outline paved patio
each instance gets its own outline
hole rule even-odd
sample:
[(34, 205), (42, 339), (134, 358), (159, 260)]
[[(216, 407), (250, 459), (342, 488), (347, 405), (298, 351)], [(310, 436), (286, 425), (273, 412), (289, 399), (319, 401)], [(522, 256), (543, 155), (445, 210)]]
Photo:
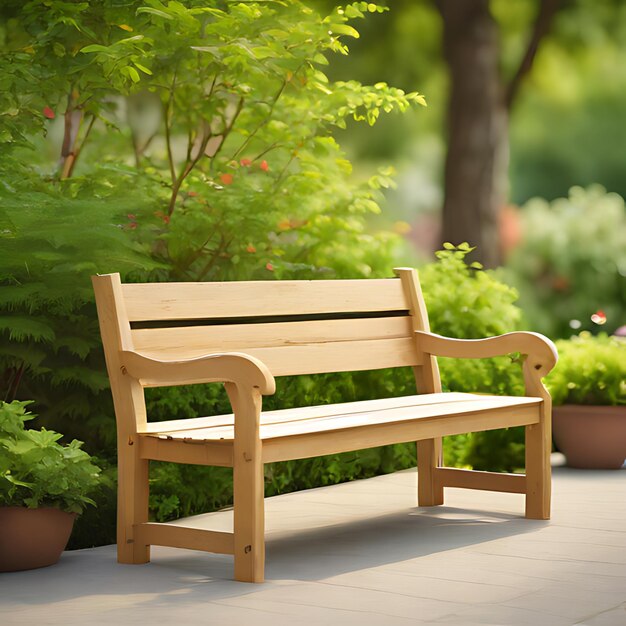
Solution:
[[(151, 565), (116, 565), (114, 546), (65, 553), (57, 566), (25, 572), (0, 575), (0, 623), (4, 625), (136, 624), (295, 625), (322, 625), (397, 626), (410, 624), (559, 626), (563, 625), (626, 626), (626, 471), (580, 471), (557, 467), (554, 472), (553, 519), (549, 522), (523, 520), (523, 496), (447, 489), (445, 507), (415, 508), (416, 474), (414, 470), (357, 482), (276, 497), (267, 500), (267, 582), (261, 586), (232, 582), (232, 557), (155, 547)], [(225, 530), (231, 524), (229, 511), (200, 516), (198, 521)]]

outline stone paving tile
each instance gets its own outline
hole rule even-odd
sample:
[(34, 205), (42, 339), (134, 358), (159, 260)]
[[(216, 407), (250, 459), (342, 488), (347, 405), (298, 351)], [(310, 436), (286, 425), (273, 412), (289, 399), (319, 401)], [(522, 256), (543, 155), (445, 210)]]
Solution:
[(563, 590), (559, 593), (556, 586), (548, 586), (544, 590), (528, 594), (502, 603), (503, 606), (520, 608), (535, 611), (544, 615), (557, 615), (564, 618), (568, 618), (572, 624), (604, 611), (609, 607), (618, 606), (624, 599), (624, 591), (616, 592), (602, 592), (597, 590), (592, 593), (581, 593), (581, 587), (572, 585), (568, 593)]
[[(527, 609), (495, 605), (472, 606), (461, 613), (452, 614), (435, 620), (432, 624), (444, 624), (460, 626), (572, 626), (572, 620), (552, 613), (548, 614)], [(617, 623), (610, 626), (619, 626)]]
[[(385, 625), (388, 619), (400, 618), (417, 621), (430, 621), (458, 610), (464, 607), (462, 603), (425, 597), (416, 597), (398, 592), (387, 592), (353, 586), (346, 586), (325, 581), (320, 583), (308, 583), (278, 588), (269, 588), (264, 591), (261, 599), (255, 594), (220, 601), (231, 606), (255, 607), (259, 602), (266, 607), (271, 607), (275, 610), (282, 610), (277, 607), (296, 607), (303, 614), (318, 608), (338, 610), (343, 615), (350, 614), (354, 617), (361, 619), (368, 617), (380, 625)], [(344, 623), (338, 615), (334, 623)]]
[[(267, 500), (268, 540), (267, 583), (258, 586), (232, 582), (232, 557), (158, 547), (153, 548), (153, 563), (140, 566), (116, 565), (114, 546), (66, 553), (55, 568), (0, 575), (0, 625), (5, 626), (38, 624), (65, 625), (185, 624), (278, 626), (323, 625), (396, 626), (430, 624), (521, 626), (626, 626), (626, 472), (578, 472), (561, 468), (555, 471), (553, 521), (546, 522), (523, 519), (523, 496), (448, 489), (445, 507), (416, 508), (416, 472), (411, 470), (360, 482), (280, 496)], [(225, 529), (232, 523), (232, 511), (198, 516), (197, 523)]]
[(598, 614), (584, 619), (583, 621), (577, 622), (575, 626), (623, 626), (626, 622), (626, 602), (625, 602), (616, 607), (602, 612)]
[(449, 603), (452, 598), (457, 603), (468, 604), (501, 602), (515, 598), (520, 595), (519, 587), (503, 585), (493, 581), (493, 575), (490, 582), (462, 581), (423, 575), (415, 575), (411, 573), (399, 573), (387, 566), (343, 575), (326, 579), (326, 583), (340, 586), (393, 593), (418, 598), (429, 598)]

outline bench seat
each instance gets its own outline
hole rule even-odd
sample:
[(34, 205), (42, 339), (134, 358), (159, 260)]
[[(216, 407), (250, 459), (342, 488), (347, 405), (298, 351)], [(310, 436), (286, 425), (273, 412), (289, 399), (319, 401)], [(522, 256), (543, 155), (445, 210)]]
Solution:
[[(436, 393), (384, 399), (324, 405), (260, 412), (260, 439), (266, 445), (276, 444), (289, 439), (316, 434), (330, 434), (338, 440), (334, 453), (344, 451), (340, 437), (344, 430), (352, 442), (360, 430), (368, 430), (375, 426), (394, 426), (395, 430), (390, 433), (391, 440), (384, 443), (396, 443), (429, 438), (433, 428), (445, 431), (445, 435), (465, 433), (474, 430), (488, 430), (514, 425), (526, 425), (539, 422), (541, 399), (530, 397), (492, 396), (464, 393)], [(144, 432), (139, 435), (166, 440), (176, 440), (191, 443), (207, 442), (232, 445), (234, 441), (234, 414), (148, 423)], [(301, 458), (321, 454), (315, 452), (309, 455), (301, 454), (288, 458)], [(348, 449), (354, 449), (353, 442)]]

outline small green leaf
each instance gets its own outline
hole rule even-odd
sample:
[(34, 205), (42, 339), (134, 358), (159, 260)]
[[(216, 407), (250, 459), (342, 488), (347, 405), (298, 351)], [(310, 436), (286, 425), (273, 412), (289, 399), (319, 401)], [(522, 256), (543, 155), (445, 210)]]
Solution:
[(152, 71), (144, 66), (137, 62), (134, 62), (134, 64), (139, 70), (148, 75), (152, 75), (153, 73)]
[(140, 77), (138, 72), (132, 66), (128, 66), (127, 69), (129, 75), (131, 79), (134, 83), (136, 83), (140, 81)]
[(346, 24), (331, 24), (330, 27), (333, 34), (337, 34), (349, 36), (358, 39), (360, 36), (358, 31), (352, 27)]
[(109, 48), (105, 46), (97, 44), (93, 44), (84, 47), (80, 49), (80, 52), (86, 53), (95, 52), (110, 52)]
[(146, 13), (158, 16), (168, 20), (173, 20), (174, 17), (167, 13), (163, 11), (149, 7), (141, 7), (137, 9), (136, 14)]

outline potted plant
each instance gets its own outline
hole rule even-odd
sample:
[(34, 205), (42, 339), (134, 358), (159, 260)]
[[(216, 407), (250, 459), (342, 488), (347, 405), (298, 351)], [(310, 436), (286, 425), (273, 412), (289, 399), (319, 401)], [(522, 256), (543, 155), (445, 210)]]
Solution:
[(63, 435), (45, 429), (37, 430), (25, 429), (24, 423), (36, 416), (24, 409), (30, 402), (0, 402), (0, 529), (0, 571), (13, 571), (48, 566), (57, 562), (69, 539), (75, 518), (87, 504), (95, 504), (87, 495), (98, 483), (100, 470), (92, 461), (90, 456), (81, 449), (82, 442), (75, 440), (67, 445), (56, 443)]
[(615, 337), (610, 337), (605, 334), (593, 336), (586, 331), (568, 340), (560, 340), (556, 342), (559, 353), (559, 362), (556, 367), (545, 379), (553, 400), (553, 432), (555, 444), (565, 455), (569, 466), (579, 468), (618, 469), (622, 466), (626, 457), (626, 340)]

